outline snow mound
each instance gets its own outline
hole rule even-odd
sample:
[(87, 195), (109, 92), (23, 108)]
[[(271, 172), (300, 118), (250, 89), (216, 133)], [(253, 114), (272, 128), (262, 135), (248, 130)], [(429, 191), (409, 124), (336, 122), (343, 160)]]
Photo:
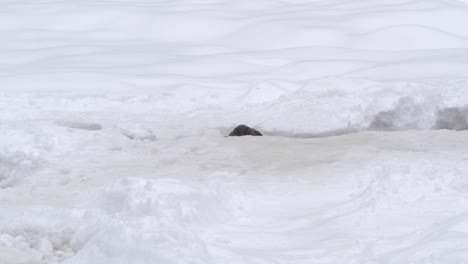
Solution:
[(426, 129), (431, 128), (435, 118), (434, 116), (437, 105), (433, 105), (426, 102), (416, 102), (414, 98), (408, 97), (403, 97), (398, 100), (393, 109), (386, 111), (379, 112), (374, 118), (369, 127), (370, 130), (382, 130), (386, 131), (397, 130), (409, 130)]
[(66, 263), (147, 263), (148, 259), (153, 262), (172, 263), (209, 263), (210, 259), (198, 230), (200, 227), (224, 221), (229, 219), (223, 199), (219, 199), (214, 191), (208, 190), (202, 190), (198, 184), (174, 179), (166, 179), (126, 178), (109, 187), (99, 196), (95, 202), (100, 213), (97, 221), (82, 229), (72, 243), (77, 250), (76, 255)]
[(74, 233), (73, 229), (65, 229), (57, 231), (46, 231), (47, 229), (43, 227), (35, 226), (36, 227), (20, 228), (13, 228), (9, 230), (0, 230), (0, 263), (17, 264), (32, 264), (55, 263), (59, 263), (72, 256), (73, 252), (70, 246)]
[(464, 130), (468, 130), (468, 107), (450, 107), (448, 108), (443, 108), (438, 110), (436, 114), (436, 122), (434, 126), (435, 129), (441, 129), (458, 130), (456, 131)]
[(38, 166), (38, 157), (33, 155), (28, 155), (27, 153), (15, 152), (4, 152), (0, 154), (0, 188), (5, 188), (12, 187), (19, 183), (22, 179), (30, 175)]
[(436, 104), (428, 103), (427, 101), (417, 102), (414, 98), (408, 97), (402, 97), (398, 101), (391, 110), (379, 112), (374, 118), (370, 124), (368, 130), (375, 130), (391, 131), (402, 130), (438, 129), (458, 130), (459, 131), (468, 129), (468, 111), (467, 107), (441, 107)]
[(154, 134), (152, 130), (140, 125), (132, 124), (122, 124), (117, 127), (119, 127), (122, 134), (128, 138), (134, 140), (140, 140), (144, 141), (145, 140), (152, 141), (156, 141), (157, 139), (156, 135)]

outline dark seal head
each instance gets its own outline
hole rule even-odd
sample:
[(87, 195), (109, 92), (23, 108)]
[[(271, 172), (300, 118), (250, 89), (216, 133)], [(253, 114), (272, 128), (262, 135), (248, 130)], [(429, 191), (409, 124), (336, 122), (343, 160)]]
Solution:
[(248, 135), (253, 136), (262, 136), (262, 134), (260, 132), (253, 128), (251, 128), (245, 125), (239, 125), (228, 135), (231, 136), (244, 136)]

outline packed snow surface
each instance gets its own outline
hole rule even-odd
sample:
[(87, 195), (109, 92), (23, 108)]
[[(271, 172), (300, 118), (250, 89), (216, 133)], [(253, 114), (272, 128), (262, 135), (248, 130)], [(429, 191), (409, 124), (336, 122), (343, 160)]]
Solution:
[[(235, 0), (104, 0), (14, 0), (0, 3), (0, 264), (270, 264), (339, 264), (468, 263), (468, 130), (468, 15), (468, 0)], [(265, 137), (225, 137), (236, 124), (255, 126)]]

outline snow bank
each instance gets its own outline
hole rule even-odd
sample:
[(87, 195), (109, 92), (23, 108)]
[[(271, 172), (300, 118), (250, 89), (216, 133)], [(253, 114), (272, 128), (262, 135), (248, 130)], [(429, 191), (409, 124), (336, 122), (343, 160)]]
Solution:
[(0, 236), (0, 260), (4, 263), (16, 263), (21, 264), (26, 263), (30, 264), (53, 263), (60, 263), (65, 259), (73, 255), (72, 251), (69, 244), (74, 232), (73, 230), (69, 229), (58, 231), (47, 232), (45, 227), (38, 227), (33, 228), (12, 230), (4, 231)]
[(40, 167), (40, 165), (43, 161), (42, 158), (43, 150), (51, 148), (51, 144), (45, 141), (40, 132), (33, 133), (30, 129), (19, 128), (17, 125), (9, 127), (4, 125), (0, 128), (0, 132), (2, 135), (2, 139), (0, 142), (0, 188), (4, 188), (13, 187), (21, 182), (23, 178), (27, 177)]
[[(145, 178), (126, 178), (118, 182), (104, 191), (91, 206), (98, 205), (90, 214), (97, 214), (93, 211), (98, 210), (99, 219), (81, 230), (71, 243), (78, 253), (66, 263), (101, 263), (105, 262), (120, 263), (144, 263), (156, 261), (167, 263), (207, 263), (211, 261), (204, 242), (200, 237), (200, 230), (214, 223), (226, 221), (230, 216), (226, 210), (229, 205), (223, 203), (224, 197), (219, 197), (215, 191), (202, 188), (200, 184), (172, 179), (165, 179), (149, 180)], [(96, 248), (104, 249), (97, 252)]]

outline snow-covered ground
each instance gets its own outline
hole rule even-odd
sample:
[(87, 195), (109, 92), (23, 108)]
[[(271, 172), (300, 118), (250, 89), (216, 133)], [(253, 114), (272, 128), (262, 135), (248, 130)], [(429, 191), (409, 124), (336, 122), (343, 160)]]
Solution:
[[(221, 264), (429, 263), (456, 264), (468, 263), (468, 133), (468, 54), (468, 0), (233, 0), (101, 0), (18, 0), (0, 2), (0, 264), (154, 264)], [(256, 125), (265, 137), (225, 137), (236, 124)]]

